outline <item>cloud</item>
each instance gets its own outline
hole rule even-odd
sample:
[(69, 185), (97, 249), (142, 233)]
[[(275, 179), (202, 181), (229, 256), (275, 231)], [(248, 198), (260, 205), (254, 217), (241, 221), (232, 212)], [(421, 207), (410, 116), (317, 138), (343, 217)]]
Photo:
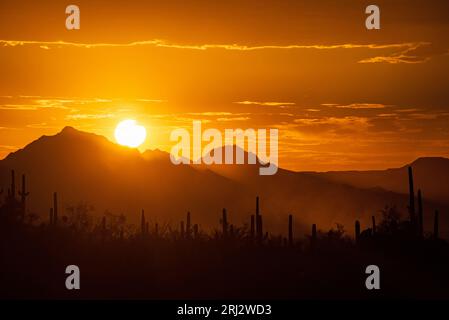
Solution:
[(38, 129), (59, 129), (62, 127), (55, 125), (49, 125), (49, 124), (45, 122), (41, 122), (43, 123), (31, 124), (26, 125), (27, 128)]
[(386, 118), (397, 117), (397, 113), (380, 113), (382, 114), (378, 114), (377, 117), (382, 117)]
[(330, 104), (321, 104), (324, 106), (339, 108), (346, 109), (382, 109), (388, 107), (387, 105), (375, 103), (353, 103), (348, 105)]
[[(17, 96), (0, 96), (0, 99), (5, 99), (9, 103), (0, 104), (0, 110), (15, 110), (20, 111), (25, 110), (32, 111), (44, 109), (60, 109), (69, 111), (75, 113), (86, 107), (91, 107), (97, 104), (107, 104), (116, 101), (121, 101), (120, 99), (100, 98), (61, 97), (32, 96), (22, 95)], [(104, 114), (99, 115), (95, 114), (80, 114), (68, 116), (68, 118), (75, 119), (85, 119), (97, 117), (105, 117)], [(130, 101), (150, 103), (159, 103), (166, 102), (166, 100), (156, 99), (146, 99), (135, 99)], [(128, 111), (125, 109), (113, 109), (118, 112), (123, 111)]]
[(237, 102), (233, 102), (237, 104), (248, 105), (254, 105), (267, 106), (271, 106), (283, 108), (290, 106), (297, 105), (293, 102), (266, 102), (248, 101), (241, 101)]
[(37, 110), (42, 107), (34, 105), (18, 104), (3, 104), (5, 105), (0, 105), (0, 110), (15, 110), (19, 111), (30, 110)]
[(442, 114), (434, 113), (411, 113), (413, 114), (409, 114), (409, 118), (410, 117), (414, 119), (425, 120), (431, 120), (436, 119)]
[(358, 49), (362, 48), (375, 49), (384, 49), (410, 47), (414, 48), (423, 44), (424, 43), (404, 43), (382, 44), (352, 44), (352, 43), (328, 45), (322, 44), (315, 44), (307, 45), (301, 44), (279, 45), (265, 45), (253, 46), (234, 44), (192, 44), (194, 45), (172, 43), (159, 39), (154, 39), (152, 40), (147, 40), (124, 43), (83, 43), (63, 41), (44, 41), (22, 40), (0, 40), (0, 45), (12, 47), (20, 46), (31, 45), (49, 48), (59, 48), (67, 46), (82, 48), (118, 47), (150, 46), (183, 49), (201, 50), (216, 49), (222, 49), (236, 51), (248, 51), (272, 49), (316, 49), (320, 50), (343, 49)]
[(218, 118), (215, 120), (220, 121), (246, 121), (252, 119), (249, 117), (220, 117), (222, 118)]
[(18, 146), (8, 145), (0, 145), (0, 149), (3, 149), (7, 151), (14, 151), (20, 148)]
[(399, 109), (394, 111), (402, 113), (407, 113), (416, 112), (420, 110), (421, 109), (415, 108), (408, 108), (404, 109)]
[(432, 55), (437, 53), (433, 53), (428, 49), (431, 43), (427, 42), (419, 42), (417, 43), (411, 43), (406, 46), (398, 52), (390, 55), (384, 56), (379, 56), (363, 59), (358, 62), (361, 63), (379, 63), (400, 64), (398, 63), (412, 64), (423, 63), (429, 61)]
[[(422, 63), (430, 60), (430, 54), (416, 54), (423, 47), (428, 46), (432, 43), (426, 42), (413, 42), (382, 44), (358, 44), (354, 43), (332, 44), (299, 44), (277, 45), (260, 45), (254, 46), (238, 44), (178, 44), (159, 39), (147, 40), (124, 43), (83, 43), (64, 41), (43, 41), (21, 40), (0, 40), (0, 45), (6, 47), (29, 46), (36, 46), (45, 50), (67, 47), (83, 48), (87, 49), (109, 47), (124, 47), (151, 46), (159, 48), (167, 48), (187, 50), (197, 50), (202, 51), (219, 49), (233, 51), (248, 51), (271, 50), (296, 50), (300, 49), (311, 50), (361, 49), (380, 50), (391, 50), (395, 49), (400, 51), (387, 55), (381, 55), (360, 60), (359, 63), (388, 63), (392, 64), (403, 63)], [(447, 48), (441, 53), (442, 54), (447, 54)]]
[(187, 113), (187, 115), (200, 116), (223, 116), (232, 115), (232, 113), (230, 112), (190, 112), (192, 113)]
[(66, 119), (72, 120), (91, 119), (101, 119), (112, 118), (115, 116), (112, 114), (71, 114), (66, 116)]

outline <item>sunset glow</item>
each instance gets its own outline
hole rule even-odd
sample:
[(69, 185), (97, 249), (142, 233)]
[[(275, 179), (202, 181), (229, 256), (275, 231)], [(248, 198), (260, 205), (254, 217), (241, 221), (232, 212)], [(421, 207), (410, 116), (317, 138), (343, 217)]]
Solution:
[(279, 132), (279, 165), (294, 171), (310, 170), (325, 171), (329, 170), (382, 169), (400, 166), (421, 156), (449, 156), (449, 116), (447, 105), (449, 98), (449, 59), (446, 36), (449, 32), (447, 1), (438, 1), (428, 6), (391, 1), (382, 3), (382, 29), (368, 31), (365, 26), (365, 2), (344, 6), (332, 1), (285, 2), (271, 1), (263, 5), (257, 1), (241, 2), (234, 1), (197, 3), (189, 1), (185, 8), (160, 2), (114, 1), (105, 6), (100, 2), (82, 3), (81, 30), (66, 30), (64, 9), (67, 3), (45, 0), (18, 5), (14, 2), (2, 2), (0, 13), (0, 54), (2, 69), (0, 84), (0, 159), (43, 135), (57, 134), (65, 125), (103, 135), (115, 142), (114, 127), (123, 119), (138, 118), (142, 126), (150, 126), (155, 134), (139, 147), (143, 150), (157, 148), (170, 153), (170, 132), (175, 128), (191, 128), (192, 121), (200, 120), (206, 128), (277, 128)]
[(117, 142), (121, 145), (126, 146), (133, 148), (140, 146), (144, 142), (146, 138), (146, 128), (140, 125), (137, 125), (135, 120), (125, 120), (120, 122), (117, 126), (115, 130), (115, 138)]

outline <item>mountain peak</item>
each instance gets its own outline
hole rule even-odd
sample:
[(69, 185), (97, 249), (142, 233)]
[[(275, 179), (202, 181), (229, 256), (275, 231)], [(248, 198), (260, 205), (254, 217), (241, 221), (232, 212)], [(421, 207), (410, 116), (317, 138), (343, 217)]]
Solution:
[(90, 141), (100, 141), (104, 142), (107, 140), (106, 137), (90, 132), (79, 130), (71, 126), (65, 126), (61, 131), (56, 134), (52, 136), (44, 136), (42, 137), (47, 139), (53, 137), (65, 140), (70, 139), (74, 139), (78, 140), (80, 139), (83, 141), (87, 140)]
[(413, 165), (426, 164), (430, 165), (437, 164), (449, 164), (449, 160), (448, 158), (440, 157), (419, 157), (411, 163), (412, 167)]
[(60, 134), (64, 134), (76, 132), (80, 132), (80, 131), (71, 126), (65, 126), (60, 132)]

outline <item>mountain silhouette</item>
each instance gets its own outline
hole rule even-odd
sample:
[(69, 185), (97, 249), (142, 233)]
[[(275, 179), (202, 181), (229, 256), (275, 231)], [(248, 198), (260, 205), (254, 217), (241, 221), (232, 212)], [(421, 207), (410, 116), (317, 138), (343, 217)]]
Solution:
[[(204, 228), (218, 228), (221, 209), (227, 208), (230, 222), (236, 224), (249, 223), (250, 215), (254, 214), (256, 194), (261, 197), (261, 212), (270, 232), (286, 232), (288, 214), (295, 214), (295, 221), (302, 232), (310, 232), (310, 224), (315, 223), (322, 229), (333, 227), (338, 222), (346, 225), (351, 235), (354, 219), (359, 219), (364, 227), (369, 226), (371, 215), (379, 215), (379, 210), (386, 205), (396, 205), (399, 210), (406, 213), (409, 197), (402, 191), (407, 189), (407, 177), (399, 173), (386, 178), (383, 184), (371, 183), (359, 184), (350, 179), (337, 178), (337, 173), (315, 173), (297, 172), (281, 169), (274, 176), (259, 176), (258, 171), (260, 165), (174, 165), (170, 162), (169, 154), (159, 150), (151, 150), (141, 153), (134, 149), (120, 146), (101, 136), (67, 127), (54, 136), (43, 136), (22, 149), (12, 153), (0, 162), (0, 188), (7, 189), (10, 182), (10, 170), (14, 169), (17, 175), (26, 174), (29, 193), (28, 210), (36, 213), (45, 221), (52, 203), (52, 192), (58, 192), (62, 208), (82, 202), (94, 205), (96, 215), (102, 215), (105, 210), (118, 214), (125, 214), (130, 222), (137, 224), (142, 208), (150, 222), (177, 224), (190, 210), (193, 220)], [(428, 180), (432, 177), (428, 170), (421, 173), (418, 165), (415, 170), (417, 184), (424, 183), (420, 176), (429, 175)], [(425, 202), (425, 210), (430, 212), (438, 206), (432, 202)], [(439, 206), (442, 218), (442, 225), (448, 225), (443, 221), (447, 215), (447, 208)], [(428, 193), (427, 184), (423, 192)], [(378, 185), (383, 188), (371, 188)], [(348, 173), (342, 173), (343, 178)]]
[(336, 172), (314, 173), (317, 175), (322, 176), (332, 181), (342, 183), (361, 188), (381, 188), (391, 191), (404, 194), (408, 193), (408, 185), (403, 183), (407, 177), (409, 165), (413, 168), (416, 188), (420, 188), (426, 198), (438, 202), (449, 205), (449, 159), (440, 157), (422, 157), (403, 167), (384, 170), (360, 171), (346, 171)]

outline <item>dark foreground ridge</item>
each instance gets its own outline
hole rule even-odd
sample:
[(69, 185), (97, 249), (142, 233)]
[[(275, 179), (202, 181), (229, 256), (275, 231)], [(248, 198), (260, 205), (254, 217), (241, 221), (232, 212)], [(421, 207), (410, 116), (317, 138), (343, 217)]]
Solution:
[[(404, 219), (394, 207), (383, 208), (381, 221), (376, 221), (373, 216), (371, 228), (361, 230), (359, 220), (354, 223), (355, 238), (348, 237), (342, 225), (323, 233), (314, 223), (308, 236), (302, 237), (295, 236), (293, 225), (294, 217), (289, 215), (285, 236), (268, 232), (269, 226), (265, 225), (257, 196), (255, 213), (248, 217), (248, 224), (241, 226), (232, 223), (232, 218), (224, 208), (217, 228), (213, 233), (201, 230), (190, 212), (176, 225), (161, 225), (151, 220), (142, 210), (138, 229), (126, 223), (126, 217), (106, 214), (97, 222), (89, 213), (89, 207), (82, 204), (62, 210), (58, 205), (58, 193), (53, 194), (53, 202), (47, 221), (36, 223), (36, 217), (26, 212), (26, 201), (29, 194), (24, 175), (19, 192), (16, 191), (15, 173), (11, 171), (11, 185), (0, 208), (0, 232), (2, 277), (0, 291), (1, 298), (74, 298), (103, 299), (108, 298), (185, 299), (293, 299), (302, 298), (306, 299), (417, 298), (449, 298), (449, 243), (439, 238), (439, 214), (435, 211), (433, 233), (423, 233), (423, 205), (420, 189), (415, 197), (412, 169), (409, 168), (409, 216)], [(65, 286), (65, 270), (68, 265), (78, 265), (81, 275), (81, 290), (67, 290)], [(365, 287), (366, 267), (374, 264), (380, 268), (381, 290), (369, 290)]]

